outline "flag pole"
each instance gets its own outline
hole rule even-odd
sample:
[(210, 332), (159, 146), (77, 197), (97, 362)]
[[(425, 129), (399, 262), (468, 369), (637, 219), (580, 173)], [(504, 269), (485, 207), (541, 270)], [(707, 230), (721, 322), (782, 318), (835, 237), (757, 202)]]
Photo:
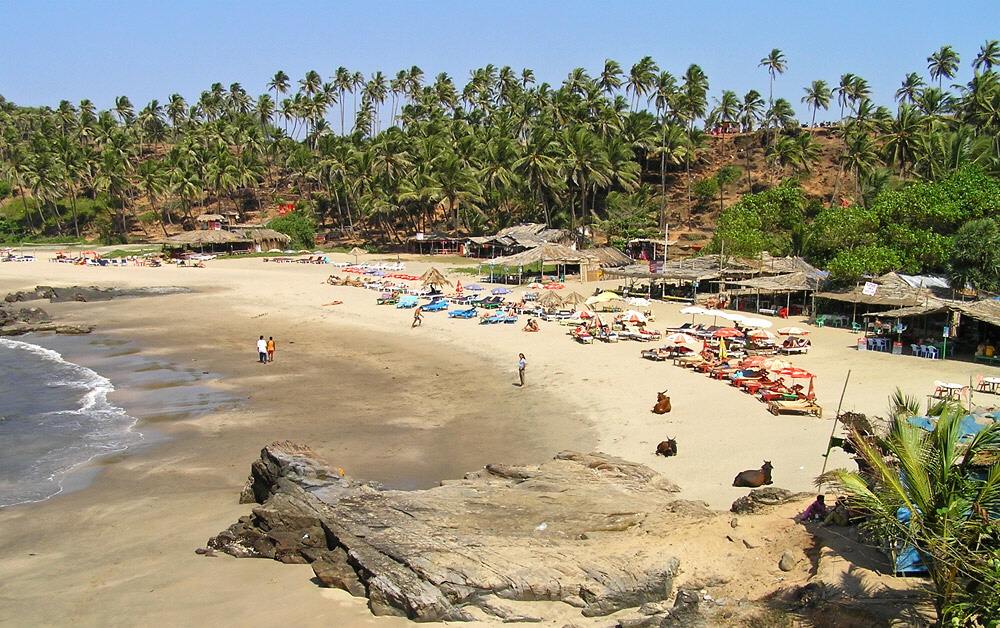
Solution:
[(821, 477), (826, 471), (829, 455), (832, 449), (832, 442), (837, 427), (839, 423), (839, 419), (843, 400), (849, 380), (851, 372), (851, 370), (848, 370), (838, 405), (833, 425), (828, 443), (827, 449), (824, 455), (824, 461), (821, 473)]

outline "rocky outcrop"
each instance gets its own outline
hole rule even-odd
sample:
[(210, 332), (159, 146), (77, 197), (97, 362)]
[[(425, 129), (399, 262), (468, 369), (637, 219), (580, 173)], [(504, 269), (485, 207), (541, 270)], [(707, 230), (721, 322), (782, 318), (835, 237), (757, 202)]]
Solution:
[(367, 597), (373, 614), (405, 616), (417, 621), (470, 620), (488, 616), (513, 621), (550, 621), (550, 605), (524, 605), (536, 601), (562, 601), (587, 618), (670, 600), (679, 559), (656, 550), (659, 530), (643, 528), (647, 515), (668, 516), (677, 488), (646, 466), (599, 454), (561, 453), (552, 460), (536, 466), (490, 465), (463, 478), (423, 491), (393, 491), (347, 477), (341, 470), (320, 462), (310, 450), (290, 443), (275, 443), (262, 450), (261, 458), (254, 463), (241, 500), (259, 504), (227, 530), (209, 540), (209, 546), (240, 557), (265, 557), (291, 563), (310, 563), (319, 582)]
[(795, 501), (799, 501), (812, 495), (811, 493), (796, 493), (777, 487), (765, 487), (752, 490), (745, 496), (737, 499), (731, 506), (731, 512), (739, 514), (748, 514), (761, 513), (772, 507)]

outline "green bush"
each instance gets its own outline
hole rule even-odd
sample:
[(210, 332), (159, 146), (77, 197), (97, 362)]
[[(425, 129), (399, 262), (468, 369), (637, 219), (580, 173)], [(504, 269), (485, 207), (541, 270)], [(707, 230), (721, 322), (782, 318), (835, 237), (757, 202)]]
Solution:
[(290, 247), (298, 249), (313, 249), (316, 230), (316, 224), (314, 219), (300, 210), (297, 210), (268, 222), (267, 227), (291, 237), (292, 241)]

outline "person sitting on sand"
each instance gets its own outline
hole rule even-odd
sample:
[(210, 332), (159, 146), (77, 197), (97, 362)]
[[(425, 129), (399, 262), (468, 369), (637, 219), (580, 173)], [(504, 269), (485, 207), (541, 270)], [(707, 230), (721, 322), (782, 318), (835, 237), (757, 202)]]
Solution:
[(795, 517), (796, 522), (823, 520), (829, 510), (828, 509), (825, 503), (825, 495), (819, 494), (816, 499), (806, 510)]
[(839, 526), (848, 526), (853, 515), (843, 499), (838, 499), (835, 503), (833, 508), (829, 510), (823, 520), (822, 526), (828, 526), (832, 525)]
[(537, 322), (533, 319), (529, 318), (526, 324), (522, 331), (531, 332), (535, 332), (540, 331)]

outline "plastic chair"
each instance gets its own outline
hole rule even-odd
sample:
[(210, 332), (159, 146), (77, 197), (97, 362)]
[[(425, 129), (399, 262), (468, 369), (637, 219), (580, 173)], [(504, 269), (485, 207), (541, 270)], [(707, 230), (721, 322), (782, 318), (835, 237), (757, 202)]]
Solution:
[(914, 356), (922, 357), (922, 355), (921, 346), (917, 344), (913, 343), (912, 345), (911, 343), (911, 354)]
[(853, 332), (861, 332), (863, 329), (862, 325), (856, 322), (851, 322), (851, 328)]
[(937, 347), (931, 346), (925, 346), (926, 357), (933, 359), (939, 359), (939, 351)]
[(824, 327), (826, 319), (825, 315), (821, 316), (816, 317), (815, 325), (816, 327), (820, 328)]

